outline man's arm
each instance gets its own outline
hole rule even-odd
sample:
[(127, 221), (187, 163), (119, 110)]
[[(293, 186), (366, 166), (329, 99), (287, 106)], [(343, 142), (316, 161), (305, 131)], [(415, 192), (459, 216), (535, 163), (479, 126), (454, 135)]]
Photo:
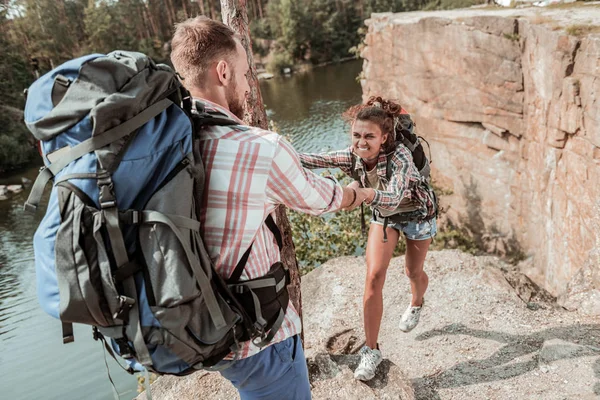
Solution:
[(280, 137), (271, 168), (267, 185), (267, 197), (275, 203), (282, 204), (297, 211), (309, 214), (316, 215), (354, 206), (358, 200), (355, 189), (349, 188), (342, 188), (334, 179), (318, 175), (302, 167), (299, 155), (285, 139)]

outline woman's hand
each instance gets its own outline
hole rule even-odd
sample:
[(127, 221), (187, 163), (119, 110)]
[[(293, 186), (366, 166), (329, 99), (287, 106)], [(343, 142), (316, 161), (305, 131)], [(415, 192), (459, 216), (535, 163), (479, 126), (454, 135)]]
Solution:
[(349, 204), (342, 208), (342, 209), (346, 211), (350, 211), (356, 208), (366, 201), (368, 202), (372, 201), (375, 195), (375, 191), (370, 188), (362, 188), (358, 181), (354, 181), (344, 188), (345, 192), (347, 191), (353, 194), (349, 200)]

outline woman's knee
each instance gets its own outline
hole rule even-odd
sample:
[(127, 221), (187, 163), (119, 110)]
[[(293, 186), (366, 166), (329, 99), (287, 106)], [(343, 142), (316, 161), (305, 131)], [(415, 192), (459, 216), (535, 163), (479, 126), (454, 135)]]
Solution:
[(370, 270), (367, 275), (366, 284), (367, 289), (376, 290), (381, 290), (385, 282), (386, 274), (386, 269), (381, 268), (374, 271)]
[(405, 268), (405, 273), (407, 277), (411, 280), (415, 280), (424, 277), (424, 272), (422, 268), (418, 268), (412, 269), (408, 268)]

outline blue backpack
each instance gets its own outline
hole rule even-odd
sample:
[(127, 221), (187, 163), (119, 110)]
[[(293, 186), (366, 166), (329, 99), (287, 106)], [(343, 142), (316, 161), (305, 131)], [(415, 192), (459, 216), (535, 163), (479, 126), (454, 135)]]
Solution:
[[(194, 133), (200, 125), (215, 124), (236, 126), (236, 122), (216, 113), (208, 113), (200, 106), (193, 107), (188, 94), (169, 67), (156, 64), (142, 53), (114, 52), (107, 55), (94, 54), (69, 61), (40, 78), (28, 89), (25, 118), (28, 128), (41, 143), (41, 152), (45, 163), (25, 205), (26, 211), (37, 211), (45, 185), (54, 180), (46, 213), (34, 236), (34, 247), (39, 301), (45, 312), (63, 321), (63, 342), (73, 341), (72, 323), (93, 325), (94, 339), (102, 340), (113, 357), (112, 348), (132, 365), (158, 373), (182, 375), (213, 366), (238, 347), (238, 341), (252, 339), (263, 345), (271, 340), (281, 323), (285, 309), (279, 306), (270, 314), (243, 303), (256, 290), (236, 281), (224, 282), (215, 272), (200, 235), (199, 204), (204, 183), (203, 166), (194, 151)], [(253, 283), (257, 290), (269, 291), (270, 301), (286, 291), (287, 275), (279, 272), (275, 279)]]

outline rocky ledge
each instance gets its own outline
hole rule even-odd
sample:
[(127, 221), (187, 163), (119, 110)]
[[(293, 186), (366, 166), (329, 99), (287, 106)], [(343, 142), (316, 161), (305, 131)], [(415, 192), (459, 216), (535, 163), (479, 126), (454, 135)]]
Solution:
[[(406, 335), (396, 328), (409, 299), (408, 279), (403, 275), (404, 258), (393, 259), (388, 273), (384, 294), (384, 314), (380, 337), (380, 346), (385, 358), (375, 379), (367, 384), (352, 379), (352, 371), (357, 364), (356, 352), (362, 344), (362, 295), (365, 270), (363, 257), (346, 257), (333, 260), (303, 277), (302, 287), (304, 303), (305, 344), (314, 399), (386, 399), (455, 400), (500, 399), (591, 400), (600, 397), (600, 318), (568, 311), (556, 305), (549, 296), (496, 257), (477, 257), (454, 251), (441, 251), (428, 254), (425, 268), (431, 278), (425, 307), (419, 327)], [(216, 373), (199, 372), (185, 378), (161, 377), (152, 386), (154, 400), (220, 399), (226, 400), (239, 398), (233, 387)], [(143, 393), (138, 399), (146, 399)]]

